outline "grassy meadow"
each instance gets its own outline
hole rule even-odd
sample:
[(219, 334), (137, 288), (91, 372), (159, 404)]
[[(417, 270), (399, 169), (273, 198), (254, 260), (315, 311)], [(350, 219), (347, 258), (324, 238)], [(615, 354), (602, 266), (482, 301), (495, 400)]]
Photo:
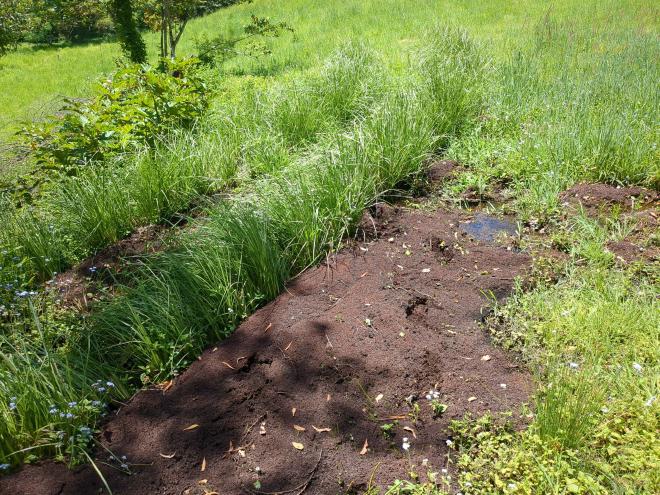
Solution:
[[(554, 267), (556, 278), (520, 287), (506, 305), (497, 308), (489, 328), (496, 342), (521, 354), (538, 382), (528, 429), (516, 431), (499, 417), (468, 418), (454, 425), (456, 479), (433, 475), (427, 483), (403, 480), (391, 487), (373, 487), (373, 494), (512, 493), (644, 494), (660, 492), (659, 400), (660, 350), (656, 267), (645, 265), (620, 266), (607, 249), (607, 242), (620, 240), (632, 229), (625, 218), (563, 217), (558, 193), (581, 181), (659, 188), (660, 9), (647, 1), (493, 1), (405, 0), (316, 2), (257, 0), (193, 20), (184, 35), (179, 54), (194, 54), (196, 37), (237, 33), (252, 13), (288, 22), (296, 31), (268, 41), (273, 55), (258, 58), (238, 57), (203, 74), (214, 94), (210, 110), (193, 128), (160, 136), (156, 147), (122, 154), (103, 166), (63, 179), (32, 204), (20, 208), (0, 195), (0, 467), (6, 471), (47, 456), (75, 464), (93, 444), (96, 425), (114, 401), (125, 399), (142, 386), (163, 382), (186, 368), (206, 347), (230, 334), (246, 316), (279, 294), (287, 280), (316, 263), (352, 234), (363, 210), (377, 201), (397, 196), (419, 183), (429, 158), (445, 157), (461, 162), (462, 171), (438, 195), (451, 204), (459, 204), (466, 191), (485, 197), (496, 189), (506, 200), (504, 209), (529, 225), (546, 228), (548, 246), (560, 242), (568, 256)], [(0, 157), (0, 175), (11, 177), (31, 167), (29, 158), (19, 165), (1, 148), (15, 142), (21, 123), (57, 111), (63, 96), (87, 97), (97, 79), (111, 72), (120, 53), (115, 42), (101, 41), (49, 48), (24, 46), (0, 59)], [(58, 304), (48, 288), (56, 275), (145, 225), (167, 225), (194, 209), (196, 218), (159, 253), (141, 260), (116, 279), (115, 293), (83, 315)], [(155, 62), (156, 35), (147, 33), (145, 39)], [(645, 242), (657, 246), (657, 235)]]

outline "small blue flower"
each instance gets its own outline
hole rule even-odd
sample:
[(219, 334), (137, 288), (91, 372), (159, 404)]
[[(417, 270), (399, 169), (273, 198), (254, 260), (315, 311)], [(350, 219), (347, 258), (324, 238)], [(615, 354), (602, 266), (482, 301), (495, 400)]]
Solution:
[(72, 408), (76, 406), (77, 406), (77, 402), (73, 401), (68, 403), (68, 407)]
[(84, 427), (80, 427), (80, 431), (83, 436), (90, 436), (92, 432), (92, 430), (88, 427), (82, 426)]
[(95, 400), (91, 402), (91, 405), (94, 407), (99, 407), (101, 406), (101, 402), (97, 400)]
[(106, 383), (107, 387), (110, 388), (114, 387), (115, 386), (113, 382), (109, 381), (107, 382)]
[(67, 419), (71, 419), (75, 417), (74, 414), (70, 413), (66, 413), (66, 417)]
[(10, 464), (0, 464), (0, 471), (5, 471), (9, 469), (11, 467)]
[(102, 393), (106, 391), (106, 388), (104, 387), (98, 387), (97, 391), (98, 390), (101, 394)]
[(55, 405), (51, 405), (49, 411), (50, 414), (57, 414), (58, 412), (58, 410), (56, 406)]

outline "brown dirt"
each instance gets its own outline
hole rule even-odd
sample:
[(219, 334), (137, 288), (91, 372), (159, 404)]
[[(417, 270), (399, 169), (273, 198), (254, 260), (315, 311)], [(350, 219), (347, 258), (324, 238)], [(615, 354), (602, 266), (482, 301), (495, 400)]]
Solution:
[(660, 257), (660, 249), (656, 246), (650, 244), (649, 240), (658, 227), (658, 194), (651, 190), (640, 187), (618, 187), (597, 183), (581, 183), (561, 193), (560, 197), (568, 215), (576, 214), (578, 208), (583, 208), (586, 214), (591, 217), (607, 216), (613, 208), (617, 207), (621, 209), (622, 216), (634, 222), (635, 227), (625, 239), (607, 244), (607, 248), (616, 256), (616, 261), (625, 264), (639, 261), (645, 263), (657, 261)]
[(611, 242), (607, 244), (607, 249), (612, 252), (620, 263), (626, 264), (639, 261), (645, 263), (652, 263), (660, 260), (660, 249), (656, 246), (644, 246), (639, 243), (634, 243), (627, 239), (616, 242)]
[(453, 178), (461, 168), (460, 164), (453, 160), (448, 160), (437, 160), (430, 164), (426, 173), (428, 180), (433, 184), (441, 184)]
[(127, 265), (127, 259), (134, 258), (162, 250), (167, 243), (167, 238), (173, 234), (172, 228), (162, 225), (151, 225), (143, 227), (139, 227), (128, 237), (104, 249), (64, 272), (57, 275), (49, 285), (55, 292), (62, 304), (67, 307), (72, 307), (82, 311), (87, 311), (90, 303), (112, 290), (115, 278), (121, 275)]
[[(381, 487), (407, 474), (411, 461), (420, 473), (423, 458), (436, 470), (446, 466), (448, 422), (469, 412), (516, 410), (532, 390), (531, 378), (512, 356), (493, 346), (478, 323), (482, 320), (488, 293), (501, 300), (511, 291), (515, 277), (524, 275), (531, 262), (528, 256), (495, 244), (476, 241), (460, 230), (460, 213), (398, 210), (381, 206), (369, 222), (378, 235), (372, 240), (356, 244), (293, 280), (281, 296), (248, 318), (229, 339), (206, 351), (168, 390), (142, 390), (105, 425), (99, 439), (118, 456), (126, 455), (132, 477), (106, 466), (107, 454), (99, 450), (97, 464), (116, 494), (200, 494), (213, 491), (226, 495), (266, 492), (318, 494), (362, 493), (371, 477)], [(101, 483), (89, 466), (71, 472), (63, 465), (45, 461), (0, 479), (0, 493), (51, 495), (99, 493)], [(436, 385), (448, 410), (440, 418), (434, 418), (425, 394)], [(380, 426), (394, 421), (398, 418), (393, 440), (385, 439)], [(410, 460), (401, 449), (402, 437), (410, 438)], [(418, 418), (412, 419), (413, 403), (420, 406)], [(295, 449), (292, 442), (303, 444), (303, 450)], [(262, 485), (258, 491), (253, 485), (258, 478)], [(314, 427), (331, 429), (319, 432)]]
[(580, 183), (561, 193), (560, 199), (565, 207), (577, 206), (581, 206), (586, 210), (588, 214), (599, 214), (603, 209), (608, 210), (617, 205), (629, 210), (633, 206), (633, 202), (638, 206), (646, 206), (654, 203), (658, 201), (658, 196), (656, 192), (642, 187), (617, 187), (605, 184), (597, 183)]

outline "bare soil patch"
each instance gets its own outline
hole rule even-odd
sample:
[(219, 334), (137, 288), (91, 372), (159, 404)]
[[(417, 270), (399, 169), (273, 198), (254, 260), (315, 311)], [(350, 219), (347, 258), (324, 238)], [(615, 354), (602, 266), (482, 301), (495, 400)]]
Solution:
[(591, 184), (583, 183), (575, 186), (562, 193), (560, 198), (567, 209), (567, 215), (575, 214), (577, 208), (582, 208), (589, 217), (599, 217), (609, 215), (613, 208), (619, 208), (623, 216), (634, 222), (634, 228), (623, 240), (608, 243), (607, 248), (616, 256), (616, 260), (620, 263), (626, 264), (639, 261), (646, 263), (654, 262), (660, 259), (660, 249), (649, 242), (653, 234), (658, 228), (658, 209), (660, 205), (657, 192), (640, 187), (617, 187), (599, 183)]
[(429, 181), (433, 184), (441, 184), (450, 180), (456, 176), (462, 169), (459, 163), (453, 160), (447, 159), (435, 161), (428, 166), (426, 174)]
[[(226, 495), (253, 493), (322, 494), (361, 493), (371, 480), (382, 486), (407, 475), (411, 461), (421, 473), (423, 458), (437, 470), (446, 466), (448, 422), (469, 412), (479, 415), (487, 411), (516, 410), (532, 390), (532, 380), (519, 362), (493, 344), (479, 325), (490, 297), (503, 299), (511, 292), (516, 276), (524, 276), (532, 261), (528, 256), (492, 242), (476, 240), (461, 227), (467, 216), (453, 211), (411, 211), (380, 206), (371, 216), (361, 241), (293, 280), (281, 296), (248, 318), (229, 339), (206, 351), (170, 388), (141, 391), (105, 425), (99, 440), (118, 457), (124, 456), (133, 474), (127, 475), (107, 465), (107, 452), (97, 450), (97, 463), (115, 494), (200, 494), (213, 491)], [(25, 494), (99, 494), (100, 480), (89, 466), (70, 471), (63, 465), (44, 461), (0, 480), (0, 493)], [(436, 387), (447, 411), (434, 418), (426, 393)], [(410, 438), (410, 459), (401, 448), (403, 436)], [(385, 436), (381, 426), (394, 423), (392, 439)]]
[(585, 209), (588, 214), (598, 214), (605, 210), (609, 210), (613, 207), (618, 205), (624, 209), (628, 209), (632, 208), (634, 204), (638, 206), (647, 206), (658, 202), (658, 196), (656, 192), (642, 187), (619, 187), (598, 183), (580, 183), (561, 193), (560, 198), (565, 207), (576, 206), (580, 206)]

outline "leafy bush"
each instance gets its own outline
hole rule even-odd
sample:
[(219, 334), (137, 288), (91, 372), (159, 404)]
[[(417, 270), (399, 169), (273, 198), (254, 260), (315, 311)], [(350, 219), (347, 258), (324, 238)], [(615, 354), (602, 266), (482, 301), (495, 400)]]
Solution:
[(18, 0), (0, 0), (0, 56), (15, 48), (23, 35), (23, 33), (27, 26), (28, 18), (25, 8), (25, 2)]
[(107, 34), (113, 29), (107, 11), (107, 0), (27, 0), (22, 2), (26, 4), (30, 19), (29, 31), (24, 35), (27, 41), (39, 43), (52, 43), (62, 40), (71, 41), (92, 36)]
[(178, 61), (163, 61), (166, 70), (161, 71), (149, 66), (129, 65), (121, 66), (116, 73), (98, 86), (96, 95), (89, 101), (68, 100), (61, 114), (44, 123), (24, 128), (22, 133), (30, 143), (38, 161), (44, 170), (56, 170), (69, 175), (76, 175), (80, 168), (92, 162), (102, 161), (110, 156), (145, 145), (153, 148), (158, 138), (177, 128), (190, 128), (206, 111), (209, 104), (205, 83), (196, 70), (199, 62), (194, 58)]
[(275, 38), (280, 36), (285, 31), (294, 32), (293, 28), (284, 22), (275, 23), (268, 18), (252, 15), (250, 23), (244, 26), (242, 35), (231, 37), (221, 35), (211, 38), (205, 36), (196, 41), (199, 59), (204, 63), (210, 65), (220, 65), (230, 59), (239, 55), (244, 55), (257, 57), (263, 55), (270, 55), (271, 51), (267, 45), (257, 39), (266, 37)]

